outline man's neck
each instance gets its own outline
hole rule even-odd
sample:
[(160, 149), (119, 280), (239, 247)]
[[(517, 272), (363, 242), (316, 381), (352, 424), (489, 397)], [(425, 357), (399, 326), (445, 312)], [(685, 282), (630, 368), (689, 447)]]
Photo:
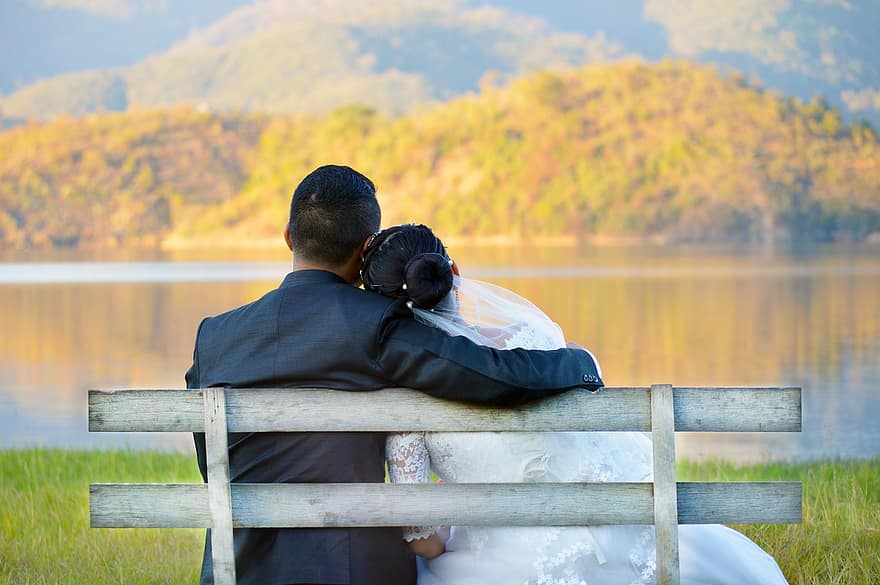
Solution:
[(347, 282), (354, 284), (359, 279), (356, 271), (352, 274), (352, 269), (347, 263), (341, 266), (330, 266), (310, 261), (306, 259), (300, 259), (294, 258), (292, 269), (294, 272), (304, 270), (321, 270), (335, 274)]

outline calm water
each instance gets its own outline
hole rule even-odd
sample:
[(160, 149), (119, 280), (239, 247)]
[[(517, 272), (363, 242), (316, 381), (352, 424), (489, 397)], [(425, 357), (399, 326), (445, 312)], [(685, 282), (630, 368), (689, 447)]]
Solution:
[[(506, 286), (533, 300), (564, 327), (568, 337), (592, 349), (602, 363), (608, 385), (645, 385), (662, 382), (684, 385), (794, 385), (804, 387), (804, 432), (797, 434), (680, 434), (678, 453), (691, 458), (718, 457), (741, 461), (879, 456), (880, 447), (880, 248), (828, 247), (799, 252), (744, 248), (454, 249), (450, 251), (468, 275)], [(96, 387), (181, 387), (191, 356), (194, 332), (200, 319), (250, 301), (277, 285), (289, 265), (283, 254), (256, 257), (251, 253), (231, 260), (145, 255), (86, 262), (20, 258), (0, 265), (0, 447), (32, 445), (164, 447), (190, 449), (190, 437), (175, 434), (113, 435), (86, 433), (86, 389)]]

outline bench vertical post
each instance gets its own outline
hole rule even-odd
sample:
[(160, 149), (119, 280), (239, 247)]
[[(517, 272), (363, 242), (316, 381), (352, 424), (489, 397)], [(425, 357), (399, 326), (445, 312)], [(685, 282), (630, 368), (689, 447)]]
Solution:
[(654, 509), (656, 544), (656, 558), (658, 585), (680, 585), (678, 536), (678, 520), (676, 474), (675, 470), (674, 417), (672, 385), (667, 384), (658, 384), (651, 387), (651, 411), (654, 483)]
[(203, 389), (209, 509), (211, 518), (211, 544), (214, 580), (215, 585), (235, 585), (236, 581), (228, 452), (227, 419), (226, 414), (225, 393), (223, 388), (207, 388)]

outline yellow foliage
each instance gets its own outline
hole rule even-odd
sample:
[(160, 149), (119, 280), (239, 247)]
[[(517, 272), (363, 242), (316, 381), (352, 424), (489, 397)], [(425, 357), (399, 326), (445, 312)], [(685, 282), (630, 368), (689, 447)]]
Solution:
[[(558, 73), (544, 72), (520, 78), (502, 89), (486, 84), (483, 92), (404, 117), (390, 118), (364, 106), (348, 106), (321, 116), (255, 116), (207, 114), (189, 108), (59, 120), (48, 125), (23, 127), (0, 133), (0, 212), (4, 218), (0, 235), (6, 245), (63, 245), (170, 238), (176, 241), (217, 241), (239, 246), (276, 238), (286, 221), (291, 190), (305, 174), (323, 163), (349, 164), (371, 176), (378, 186), (386, 224), (415, 220), (430, 224), (446, 236), (525, 240), (538, 237), (567, 239), (641, 237), (670, 240), (860, 240), (880, 230), (880, 148), (876, 132), (864, 123), (846, 127), (837, 110), (820, 99), (805, 103), (749, 87), (738, 76), (722, 76), (714, 68), (683, 62), (623, 62)], [(60, 208), (65, 218), (64, 238), (47, 234)]]

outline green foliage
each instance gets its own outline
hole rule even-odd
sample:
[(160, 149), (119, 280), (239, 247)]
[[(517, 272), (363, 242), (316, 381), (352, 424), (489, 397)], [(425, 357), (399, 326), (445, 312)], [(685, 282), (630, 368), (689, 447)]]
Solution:
[(0, 240), (12, 246), (161, 240), (178, 245), (206, 242), (245, 247), (265, 238), (275, 243), (287, 217), (290, 193), (302, 176), (323, 163), (349, 164), (369, 174), (378, 184), (386, 224), (416, 220), (428, 223), (445, 236), (523, 240), (539, 237), (570, 240), (641, 237), (673, 241), (861, 240), (880, 230), (880, 142), (867, 124), (845, 125), (838, 110), (820, 99), (806, 103), (749, 87), (738, 76), (722, 77), (715, 69), (676, 61), (650, 65), (626, 62), (559, 73), (543, 72), (520, 78), (504, 88), (485, 87), (483, 93), (400, 118), (390, 118), (366, 106), (347, 106), (321, 116), (279, 116), (268, 118), (207, 114), (188, 109), (67, 120), (0, 133), (0, 178)]

